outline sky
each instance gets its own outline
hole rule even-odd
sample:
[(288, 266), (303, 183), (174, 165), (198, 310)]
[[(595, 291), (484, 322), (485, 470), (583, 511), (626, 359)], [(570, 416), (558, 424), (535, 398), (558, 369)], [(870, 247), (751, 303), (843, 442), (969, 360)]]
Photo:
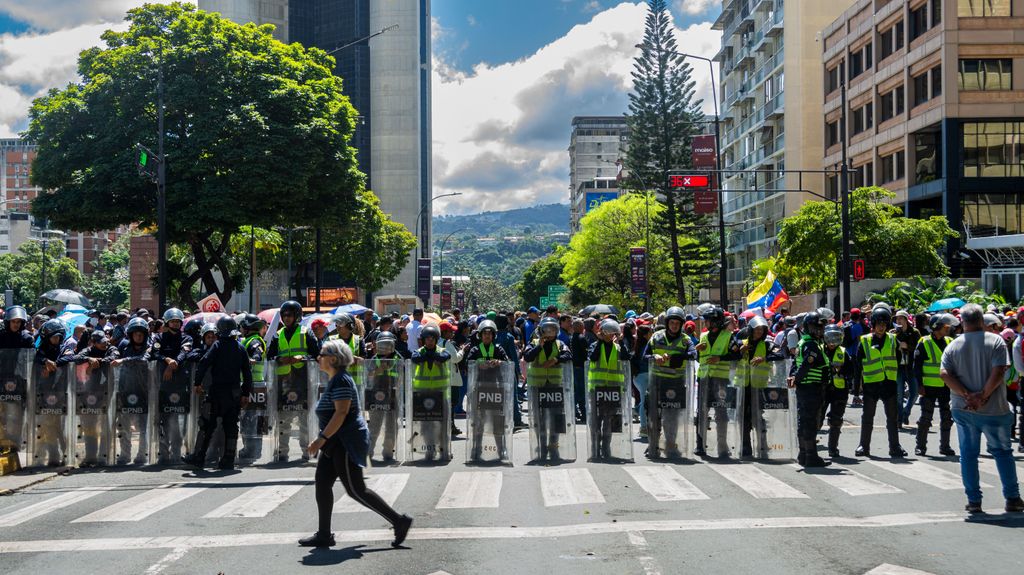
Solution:
[[(434, 0), (432, 4), (433, 75), (432, 79), (434, 195), (458, 191), (462, 195), (438, 200), (433, 207), (436, 215), (477, 212), (568, 201), (569, 168), (568, 147), (573, 115), (617, 115), (626, 112), (636, 43), (642, 42), (646, 3), (603, 0)], [(123, 29), (124, 10), (142, 4), (141, 0), (0, 0), (0, 137), (10, 137), (25, 129), (31, 100), (77, 79), (76, 58), (80, 50), (99, 44), (102, 31), (112, 28)], [(720, 32), (709, 29), (722, 4), (717, 0), (670, 0), (680, 49), (710, 57), (719, 49)], [(699, 62), (694, 71), (698, 96), (711, 111), (710, 70)]]

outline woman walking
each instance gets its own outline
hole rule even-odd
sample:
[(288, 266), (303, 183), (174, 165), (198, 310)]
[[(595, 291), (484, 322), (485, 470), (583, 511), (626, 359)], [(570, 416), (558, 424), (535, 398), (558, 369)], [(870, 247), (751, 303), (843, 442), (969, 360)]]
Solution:
[(366, 488), (363, 472), (369, 448), (369, 432), (360, 407), (355, 385), (346, 369), (355, 361), (350, 347), (340, 340), (329, 340), (322, 347), (319, 358), (319, 366), (331, 379), (316, 405), (316, 409), (320, 430), (319, 437), (307, 447), (311, 457), (320, 452), (315, 477), (315, 490), (319, 521), (319, 529), (313, 536), (298, 541), (301, 546), (326, 547), (335, 545), (334, 536), (330, 529), (334, 503), (333, 488), (335, 481), (340, 479), (349, 497), (379, 514), (391, 523), (395, 532), (394, 547), (400, 546), (405, 539), (413, 520), (409, 516), (400, 514), (392, 508), (376, 493)]

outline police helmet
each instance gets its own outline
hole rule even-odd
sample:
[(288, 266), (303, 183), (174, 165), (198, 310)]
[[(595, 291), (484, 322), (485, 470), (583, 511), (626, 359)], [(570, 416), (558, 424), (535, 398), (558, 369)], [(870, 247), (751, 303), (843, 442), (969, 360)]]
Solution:
[(102, 330), (98, 329), (93, 331), (90, 335), (90, 340), (95, 343), (102, 342), (107, 340), (107, 334)]
[(374, 343), (377, 352), (383, 354), (388, 355), (394, 352), (396, 343), (396, 337), (392, 332), (388, 331), (379, 333)]
[(705, 314), (716, 307), (714, 304), (708, 303), (701, 303), (697, 308), (698, 315), (703, 317)]
[(27, 322), (28, 318), (27, 312), (24, 307), (19, 305), (8, 307), (5, 314), (5, 320), (9, 320), (20, 319)]
[(553, 318), (546, 318), (540, 322), (538, 327), (539, 333), (543, 336), (551, 335), (552, 336), (557, 336), (559, 329), (559, 323)]
[(827, 307), (820, 307), (815, 311), (821, 318), (827, 321), (831, 321), (835, 318), (835, 314), (833, 310)]
[(66, 325), (61, 319), (52, 319), (45, 322), (40, 329), (40, 334), (43, 339), (48, 339), (54, 335), (59, 334), (63, 340), (66, 336)]
[(440, 331), (438, 327), (432, 324), (430, 324), (423, 328), (420, 333), (420, 338), (424, 340), (429, 337), (434, 339), (435, 343), (440, 341)]
[(478, 333), (481, 333), (487, 330), (489, 330), (496, 335), (497, 329), (495, 322), (491, 320), (484, 320), (478, 325), (477, 330)]
[(721, 327), (725, 322), (724, 310), (721, 307), (713, 306), (701, 314), (701, 317), (713, 327)]
[(267, 322), (255, 314), (248, 313), (243, 315), (239, 322), (240, 327), (249, 331), (256, 331), (262, 328)]
[(768, 327), (768, 322), (763, 317), (759, 316), (755, 316), (748, 322), (748, 327), (752, 330), (761, 327), (767, 329)]
[(834, 324), (826, 327), (824, 334), (824, 342), (828, 345), (835, 345), (837, 346), (841, 344), (844, 338), (844, 333), (842, 328)]
[(893, 310), (889, 303), (883, 302), (878, 302), (873, 305), (871, 309), (872, 313), (876, 311), (884, 309), (891, 317), (893, 314)]
[(302, 307), (300, 303), (294, 300), (290, 300), (283, 303), (280, 308), (280, 313), (283, 314), (287, 313), (291, 313), (296, 316), (296, 318), (301, 320), (302, 316)]
[(220, 317), (216, 323), (216, 329), (219, 337), (229, 337), (238, 335), (238, 323), (230, 316)]
[(600, 325), (600, 329), (603, 334), (610, 335), (616, 335), (621, 334), (621, 328), (620, 324), (616, 321), (611, 319), (604, 319)]
[(892, 318), (892, 314), (887, 306), (885, 307), (878, 307), (874, 309), (871, 314), (870, 321), (871, 326), (873, 327), (879, 323), (883, 323), (887, 326), (891, 324)]
[(666, 310), (664, 315), (666, 326), (668, 321), (672, 319), (678, 319), (681, 323), (685, 322), (685, 313), (682, 308), (676, 306), (672, 306)]
[(162, 318), (165, 323), (169, 322), (173, 320), (177, 320), (184, 321), (185, 317), (183, 312), (179, 309), (173, 307), (166, 310), (163, 314)]
[(821, 327), (825, 324), (823, 318), (816, 312), (809, 312), (804, 314), (802, 320), (802, 328), (806, 331), (813, 327)]
[(207, 333), (217, 333), (217, 328), (215, 324), (211, 322), (209, 322), (202, 325), (199, 332), (201, 338), (204, 338)]
[(938, 329), (940, 327), (946, 325), (953, 327), (960, 326), (960, 319), (951, 314), (945, 313), (941, 313), (933, 316), (930, 320), (930, 326), (932, 330)]
[(351, 328), (354, 324), (354, 318), (348, 313), (343, 312), (338, 314), (333, 317), (333, 321), (338, 327), (347, 326)]
[(126, 334), (130, 337), (132, 333), (139, 331), (148, 335), (149, 333), (149, 323), (144, 318), (136, 317), (129, 321), (126, 327)]
[(194, 318), (185, 323), (181, 331), (194, 339), (200, 337), (200, 331), (204, 324), (202, 320), (198, 318)]

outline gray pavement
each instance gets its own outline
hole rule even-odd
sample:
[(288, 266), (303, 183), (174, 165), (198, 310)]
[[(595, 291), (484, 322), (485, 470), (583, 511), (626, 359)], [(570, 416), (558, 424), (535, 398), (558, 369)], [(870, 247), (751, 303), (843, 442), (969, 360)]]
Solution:
[[(644, 443), (635, 442), (635, 464), (585, 463), (586, 435), (579, 433), (580, 461), (556, 466), (528, 466), (528, 435), (524, 431), (514, 435), (514, 467), (466, 466), (464, 439), (454, 442), (455, 460), (445, 465), (410, 465), (369, 470), (373, 486), (416, 521), (405, 549), (390, 549), (391, 533), (382, 519), (342, 499), (333, 517), (338, 546), (317, 551), (298, 547), (294, 540), (315, 530), (316, 514), (312, 484), (313, 464), (197, 474), (182, 468), (82, 471), (48, 479), (0, 499), (0, 554), (5, 573), (283, 573), (348, 572), (430, 574), (509, 573), (680, 573), (695, 570), (712, 573), (954, 574), (1019, 572), (1024, 561), (1007, 530), (1024, 526), (1024, 515), (1006, 516), (991, 462), (982, 466), (987, 508), (994, 513), (977, 520), (967, 520), (956, 458), (914, 457), (899, 463), (883, 458), (838, 460), (842, 468), (805, 472), (790, 462), (771, 463), (691, 461), (668, 465), (643, 458)], [(841, 452), (852, 456), (859, 430), (851, 425), (843, 436)], [(874, 430), (876, 453), (884, 452), (884, 428)], [(903, 433), (903, 446), (912, 452), (913, 435)], [(861, 415), (856, 408), (847, 414), (851, 423)]]

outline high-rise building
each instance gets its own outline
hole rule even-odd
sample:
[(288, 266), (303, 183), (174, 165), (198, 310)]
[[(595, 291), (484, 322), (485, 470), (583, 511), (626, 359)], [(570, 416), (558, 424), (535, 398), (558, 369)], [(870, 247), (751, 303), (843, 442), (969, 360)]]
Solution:
[(619, 189), (617, 160), (624, 162), (629, 139), (629, 130), (625, 116), (578, 116), (573, 118), (569, 149), (570, 169), (570, 196), (571, 234), (579, 231), (580, 221), (587, 211), (605, 201), (618, 197)]
[[(781, 220), (815, 195), (794, 190), (806, 190), (818, 194), (823, 193), (824, 179), (821, 175), (786, 173), (781, 170), (823, 170), (824, 138), (821, 127), (821, 87), (823, 83), (820, 61), (807, 55), (820, 52), (819, 33), (852, 4), (853, 0), (723, 0), (723, 11), (712, 27), (723, 31), (720, 50), (715, 59), (720, 63), (721, 128), (722, 168), (729, 171), (723, 176), (725, 217), (729, 225), (727, 244), (729, 296), (732, 301), (745, 296), (744, 281), (754, 260), (773, 254), (776, 249), (776, 236)], [(798, 87), (787, 91), (784, 84)]]
[[(199, 0), (198, 5), (200, 9), (210, 12), (218, 12), (225, 18), (234, 22), (242, 23), (271, 24), (275, 26), (274, 37), (285, 43), (289, 43), (289, 0)], [(293, 3), (305, 3), (300, 0), (297, 0)]]
[[(983, 289), (1001, 294), (1016, 302), (1024, 292), (1024, 111), (1024, 0), (859, 0), (823, 30), (822, 99), (824, 106), (825, 166), (838, 166), (842, 160), (842, 117), (841, 82), (847, 85), (846, 117), (852, 186), (879, 185), (896, 193), (895, 201), (911, 218), (944, 215), (962, 237), (949, 242), (945, 256), (955, 275), (983, 278)], [(827, 192), (834, 195), (838, 182), (832, 181)]]

